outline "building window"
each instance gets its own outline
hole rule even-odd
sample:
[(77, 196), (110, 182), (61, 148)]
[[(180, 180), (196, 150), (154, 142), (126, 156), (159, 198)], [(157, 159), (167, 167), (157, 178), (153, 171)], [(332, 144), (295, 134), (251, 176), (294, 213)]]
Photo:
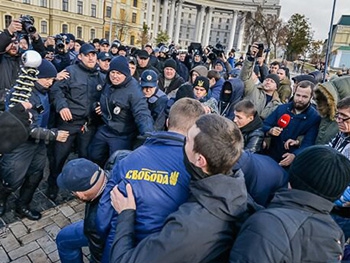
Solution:
[(225, 28), (227, 31), (229, 28), (229, 26), (227, 24)]
[(82, 39), (82, 27), (78, 26), (77, 29), (77, 38)]
[(227, 19), (226, 23), (228, 23), (226, 24), (230, 23), (230, 19)]
[(63, 0), (62, 3), (62, 10), (64, 11), (68, 11), (68, 0)]
[(30, 0), (23, 0), (23, 3), (26, 4), (30, 4)]
[(222, 18), (219, 18), (219, 23), (223, 22), (222, 21)]
[(62, 33), (68, 33), (68, 25), (66, 24), (62, 24)]
[(95, 4), (91, 4), (91, 15), (92, 17), (96, 17), (96, 5)]
[(77, 13), (79, 14), (83, 14), (83, 1), (78, 1), (77, 4)]
[(156, 6), (152, 5), (152, 12), (155, 12), (155, 7)]
[(135, 36), (131, 36), (130, 39), (130, 45), (135, 45)]
[(228, 33), (226, 31), (224, 35), (226, 38), (228, 35)]
[(133, 6), (136, 7), (137, 7), (137, 0), (133, 0)]
[(136, 23), (137, 18), (137, 14), (136, 13), (132, 13), (132, 23)]
[(41, 21), (41, 33), (43, 34), (47, 34), (47, 22), (45, 21)]
[(214, 22), (214, 17), (212, 17), (211, 22)]
[(188, 18), (191, 19), (191, 14), (189, 14)]
[(109, 31), (105, 31), (105, 37), (104, 38), (108, 39), (109, 37)]
[(112, 7), (108, 6), (106, 8), (106, 17), (110, 18), (111, 16), (111, 8)]
[(224, 42), (225, 43), (227, 43), (227, 39), (225, 37)]
[(8, 15), (5, 15), (5, 28), (8, 28), (11, 23), (12, 20), (12, 16)]
[(221, 25), (219, 23), (218, 28), (219, 29), (221, 29)]
[(43, 7), (47, 7), (47, 0), (41, 0), (40, 2), (40, 6)]
[(96, 34), (95, 29), (91, 29), (90, 32), (90, 39), (92, 39), (96, 38)]

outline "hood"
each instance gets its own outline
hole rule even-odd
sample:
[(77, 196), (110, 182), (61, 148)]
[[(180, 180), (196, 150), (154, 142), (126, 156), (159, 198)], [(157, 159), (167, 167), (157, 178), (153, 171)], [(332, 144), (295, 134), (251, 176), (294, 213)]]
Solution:
[(287, 77), (285, 78), (284, 79), (280, 81), (280, 87), (282, 85), (286, 85), (291, 86), (291, 80)]
[(220, 101), (225, 101), (224, 96), (224, 90), (231, 89), (232, 93), (231, 92), (231, 97), (229, 102), (235, 104), (241, 100), (243, 96), (244, 90), (244, 84), (241, 79), (236, 78), (234, 79), (230, 79), (224, 82), (220, 93)]
[(313, 77), (315, 79), (315, 83), (321, 83), (323, 79), (323, 73), (321, 71), (315, 70), (317, 71), (310, 72), (309, 75)]
[(328, 109), (328, 115), (330, 119), (330, 120), (334, 121), (335, 120), (336, 106), (338, 102), (338, 94), (335, 88), (330, 82), (326, 82), (326, 83), (319, 84), (315, 87), (314, 92), (318, 97), (318, 93), (322, 94), (322, 97), (325, 97), (327, 101)]
[(247, 209), (247, 192), (242, 171), (238, 170), (233, 176), (220, 174), (207, 177), (207, 178), (196, 181), (191, 181), (190, 189), (194, 198), (213, 215), (225, 221), (234, 221), (244, 213)]
[(296, 189), (280, 189), (275, 195), (270, 204), (267, 208), (282, 207), (288, 208), (289, 207), (293, 208), (302, 206), (303, 210), (318, 212), (328, 214), (333, 208), (334, 204), (326, 199), (314, 194), (309, 192)]
[(200, 76), (208, 77), (207, 76), (208, 70), (205, 66), (201, 65), (199, 65), (191, 69), (190, 74), (191, 77), (193, 71), (197, 72)]

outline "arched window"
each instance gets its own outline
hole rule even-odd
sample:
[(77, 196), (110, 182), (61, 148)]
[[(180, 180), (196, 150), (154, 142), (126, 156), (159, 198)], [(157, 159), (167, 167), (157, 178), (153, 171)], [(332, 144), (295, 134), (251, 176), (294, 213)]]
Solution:
[(68, 25), (66, 24), (62, 24), (62, 33), (68, 33)]
[(82, 39), (82, 27), (78, 26), (77, 29), (77, 38)]

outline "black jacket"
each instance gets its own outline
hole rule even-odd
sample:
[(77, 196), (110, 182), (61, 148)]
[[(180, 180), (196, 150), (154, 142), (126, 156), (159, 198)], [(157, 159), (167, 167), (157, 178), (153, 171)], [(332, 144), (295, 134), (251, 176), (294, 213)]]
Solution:
[(277, 193), (267, 209), (259, 211), (250, 217), (243, 225), (236, 240), (231, 252), (230, 259), (230, 263), (242, 263), (267, 262), (271, 263), (336, 262), (338, 261), (343, 252), (344, 240), (344, 235), (342, 231), (329, 214), (333, 206), (331, 202), (323, 198), (308, 192), (292, 189), (290, 190), (286, 189)]
[(132, 76), (128, 76), (124, 82), (117, 86), (112, 85), (108, 80), (101, 95), (100, 101), (102, 112), (102, 118), (105, 124), (117, 135), (136, 135), (138, 132), (143, 135), (147, 132), (153, 131), (153, 121), (145, 98), (137, 81)]
[(73, 121), (79, 121), (83, 124), (88, 120), (96, 116), (94, 106), (96, 102), (99, 102), (103, 85), (105, 79), (103, 74), (97, 68), (89, 69), (81, 63), (69, 66), (67, 70), (71, 76), (67, 79), (57, 82), (51, 87), (50, 94), (51, 98), (53, 98), (54, 105), (58, 113), (64, 108), (69, 108), (73, 117)]
[(175, 97), (175, 94), (178, 88), (184, 83), (185, 83), (184, 79), (181, 77), (176, 73), (175, 77), (172, 79), (168, 87), (165, 87), (165, 79), (164, 74), (162, 74), (159, 76), (158, 85), (159, 89), (166, 93), (168, 96), (169, 97)]
[(252, 122), (249, 123), (245, 126), (240, 128), (241, 131), (243, 136), (244, 142), (244, 150), (252, 152), (260, 152), (262, 148), (263, 141), (265, 136), (263, 131), (262, 130), (263, 123), (258, 114), (256, 113)]
[(247, 210), (247, 194), (242, 173), (240, 172), (234, 176), (220, 175), (222, 174), (214, 175), (198, 181), (192, 181), (190, 188), (192, 195), (187, 203), (181, 205), (177, 211), (169, 215), (162, 230), (145, 238), (135, 247), (134, 239), (135, 235), (134, 228), (135, 210), (125, 210), (118, 217), (117, 231), (110, 256), (110, 262), (126, 262), (130, 263), (135, 262), (149, 262), (156, 263), (165, 262), (169, 263), (176, 262), (180, 262), (184, 263), (189, 262), (227, 262), (228, 252), (232, 245), (233, 240), (235, 236), (235, 224)]

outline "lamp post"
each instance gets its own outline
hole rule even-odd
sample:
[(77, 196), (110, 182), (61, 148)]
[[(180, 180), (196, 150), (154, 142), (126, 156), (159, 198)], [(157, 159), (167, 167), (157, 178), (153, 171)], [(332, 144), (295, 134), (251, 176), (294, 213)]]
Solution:
[(328, 66), (328, 62), (330, 54), (331, 45), (333, 32), (333, 24), (335, 9), (336, 4), (336, 0), (333, 0), (333, 6), (331, 18), (329, 31), (327, 43), (327, 47), (325, 63), (323, 79), (323, 81), (324, 83), (326, 78)]

